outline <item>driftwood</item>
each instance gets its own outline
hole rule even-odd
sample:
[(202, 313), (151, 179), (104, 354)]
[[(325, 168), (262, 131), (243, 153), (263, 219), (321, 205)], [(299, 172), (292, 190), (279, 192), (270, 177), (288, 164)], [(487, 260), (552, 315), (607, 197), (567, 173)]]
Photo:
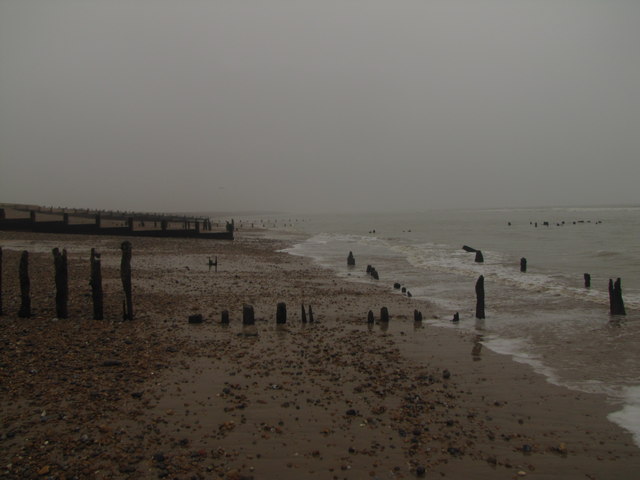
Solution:
[(466, 245), (465, 245), (461, 248), (467, 252), (471, 253), (475, 253), (476, 251), (476, 249)]
[(477, 300), (476, 307), (476, 318), (481, 319), (485, 319), (485, 301), (484, 282), (484, 278), (481, 274), (476, 283), (475, 289), (476, 293)]
[(286, 304), (283, 302), (277, 303), (276, 322), (278, 324), (285, 324), (286, 322), (287, 317)]
[(478, 250), (476, 250), (475, 262), (478, 263), (483, 263), (484, 261), (482, 251)]
[(132, 255), (131, 242), (126, 241), (121, 244), (122, 255), (121, 262), (121, 277), (125, 298), (123, 302), (123, 320), (133, 320), (132, 290), (131, 271), (131, 266), (130, 264)]
[(19, 267), (19, 276), (21, 296), (21, 305), (18, 314), (19, 318), (27, 318), (31, 316), (30, 282), (28, 268), (28, 251), (22, 251)]
[(93, 314), (93, 320), (103, 320), (103, 296), (100, 253), (96, 252), (95, 248), (91, 248), (90, 271), (90, 284), (92, 292)]
[(56, 314), (57, 318), (62, 319), (68, 318), (68, 270), (67, 253), (65, 249), (63, 249), (62, 254), (58, 248), (53, 248), (52, 253), (54, 258), (55, 280), (56, 294), (55, 298), (56, 304)]

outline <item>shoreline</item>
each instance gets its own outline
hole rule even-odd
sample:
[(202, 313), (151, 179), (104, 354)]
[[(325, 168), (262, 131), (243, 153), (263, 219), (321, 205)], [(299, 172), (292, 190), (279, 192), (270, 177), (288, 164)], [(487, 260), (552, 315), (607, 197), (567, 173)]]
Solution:
[[(5, 249), (3, 279), (5, 316), (1, 317), (3, 406), (2, 465), (13, 465), (2, 473), (8, 479), (41, 475), (62, 478), (89, 472), (96, 478), (156, 478), (166, 472), (168, 477), (271, 478), (413, 478), (425, 467), (427, 476), (486, 478), (632, 478), (640, 463), (640, 452), (629, 434), (605, 418), (611, 411), (602, 396), (571, 391), (551, 384), (527, 366), (487, 350), (470, 334), (412, 322), (414, 307), (430, 318), (429, 303), (392, 294), (378, 286), (349, 282), (299, 256), (276, 252), (287, 243), (240, 231), (234, 244), (197, 240), (135, 239), (132, 265), (137, 318), (132, 323), (119, 321), (118, 238), (75, 237), (0, 233), (0, 247), (13, 237), (31, 243), (78, 244), (78, 253), (70, 253), (71, 320), (53, 320), (52, 261), (46, 250), (33, 254), (33, 272), (40, 270), (42, 280), (32, 279), (36, 318), (16, 319), (16, 281), (8, 278), (18, 253)], [(85, 296), (88, 249), (98, 244), (102, 250), (108, 317), (103, 323), (90, 320), (90, 303)], [(256, 328), (241, 328), (239, 316), (243, 302), (255, 305)], [(373, 310), (377, 319), (381, 306), (387, 306), (392, 316), (388, 325), (366, 325), (366, 311)], [(275, 325), (275, 306), (280, 300), (286, 302), (290, 316), (285, 326)], [(312, 304), (317, 323), (300, 324), (300, 303)], [(207, 254), (219, 256), (219, 273), (206, 270)], [(205, 325), (187, 325), (187, 315), (202, 312)], [(114, 357), (123, 363), (112, 369), (99, 368), (102, 360)], [(230, 327), (219, 326), (220, 311), (231, 311)], [(81, 346), (85, 335), (93, 348), (91, 353)], [(108, 454), (90, 457), (100, 447)], [(80, 409), (75, 415), (66, 409), (74, 405)], [(101, 465), (97, 475), (90, 464)]]

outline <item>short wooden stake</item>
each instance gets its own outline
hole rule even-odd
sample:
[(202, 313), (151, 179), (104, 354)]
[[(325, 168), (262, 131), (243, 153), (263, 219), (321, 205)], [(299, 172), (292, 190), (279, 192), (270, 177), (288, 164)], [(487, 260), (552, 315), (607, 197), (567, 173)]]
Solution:
[(481, 319), (485, 319), (485, 301), (484, 282), (484, 278), (481, 274), (476, 283), (475, 289), (477, 298), (476, 309), (476, 318)]

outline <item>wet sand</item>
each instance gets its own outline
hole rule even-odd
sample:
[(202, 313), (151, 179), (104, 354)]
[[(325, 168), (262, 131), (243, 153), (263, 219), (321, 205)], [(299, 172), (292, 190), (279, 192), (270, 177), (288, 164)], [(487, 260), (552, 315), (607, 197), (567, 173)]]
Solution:
[[(120, 238), (0, 232), (0, 244), (3, 248), (3, 315), (0, 319), (0, 478), (253, 478), (258, 479), (341, 478), (566, 478), (633, 479), (640, 466), (640, 452), (627, 432), (605, 419), (613, 408), (601, 396), (582, 394), (549, 384), (529, 368), (486, 350), (474, 335), (412, 322), (415, 308), (428, 319), (434, 314), (430, 304), (389, 292), (387, 285), (353, 283), (333, 277), (329, 272), (301, 258), (277, 252), (287, 242), (262, 238), (260, 233), (238, 232), (236, 241), (157, 239), (130, 239), (133, 245), (134, 322), (121, 322), (122, 296), (119, 276)], [(70, 319), (55, 320), (52, 247), (69, 249)], [(92, 246), (102, 252), (106, 320), (92, 321), (89, 283), (89, 254)], [(33, 318), (20, 319), (17, 271), (20, 249), (30, 250)], [(377, 320), (381, 306), (389, 307), (390, 324), (366, 325), (367, 311), (373, 310)], [(257, 325), (248, 328), (241, 325), (242, 304), (254, 305)], [(316, 322), (301, 324), (300, 304), (312, 305)], [(275, 325), (276, 303), (287, 303), (287, 324)], [(189, 325), (186, 317), (199, 312), (206, 318), (204, 324)], [(230, 311), (230, 326), (219, 324), (222, 310)], [(208, 257), (218, 256), (218, 273), (207, 266)]]

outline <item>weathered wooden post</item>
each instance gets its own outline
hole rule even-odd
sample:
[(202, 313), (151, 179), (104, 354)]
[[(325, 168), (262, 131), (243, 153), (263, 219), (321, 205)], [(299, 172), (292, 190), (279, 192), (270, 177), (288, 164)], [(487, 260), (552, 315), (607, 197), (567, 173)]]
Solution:
[(381, 310), (380, 317), (380, 321), (383, 323), (388, 323), (389, 321), (389, 313), (387, 307), (382, 307)]
[(355, 266), (355, 259), (351, 250), (348, 255), (347, 261), (347, 265), (350, 266)]
[(421, 323), (423, 319), (423, 316), (421, 312), (416, 309), (415, 311), (414, 309), (414, 322), (417, 323)]
[(301, 319), (302, 323), (307, 323), (307, 317), (305, 308), (304, 304), (301, 304)]
[(460, 318), (459, 317), (459, 312), (455, 312), (455, 313), (452, 319), (452, 322), (456, 323), (459, 322)]
[(522, 272), (526, 272), (527, 270), (527, 259), (523, 257), (520, 260), (520, 271)]
[(56, 317), (60, 319), (64, 319), (68, 318), (68, 272), (67, 253), (65, 249), (63, 249), (62, 254), (58, 248), (54, 248), (52, 252), (54, 259), (55, 281), (56, 293), (55, 297), (56, 307)]
[(309, 323), (313, 323), (314, 321), (314, 319), (312, 307), (313, 306), (309, 305), (308, 313)]
[(254, 312), (253, 306), (244, 304), (246, 305), (243, 305), (243, 325), (254, 325), (255, 323)]
[(128, 241), (126, 241), (121, 244), (122, 255), (121, 262), (121, 277), (125, 298), (123, 302), (123, 320), (133, 320), (132, 289), (131, 270), (132, 244)]
[(0, 315), (3, 315), (3, 311), (2, 292), (2, 247), (0, 247)]
[(93, 313), (93, 320), (103, 320), (103, 295), (101, 269), (101, 255), (96, 252), (95, 248), (91, 248), (90, 271), (90, 284), (92, 291)]
[(369, 310), (367, 318), (367, 322), (368, 324), (372, 324), (375, 322), (374, 317), (373, 311)]
[(590, 288), (591, 284), (591, 277), (589, 273), (584, 273), (584, 284), (585, 288)]
[(21, 305), (18, 314), (19, 318), (27, 318), (31, 316), (30, 282), (28, 268), (28, 251), (22, 251), (19, 267), (19, 276), (21, 296)]
[(229, 313), (227, 310), (223, 310), (221, 314), (221, 324), (226, 325), (227, 325), (230, 323), (229, 318)]
[(485, 319), (485, 301), (484, 282), (484, 278), (481, 274), (476, 283), (475, 287), (477, 299), (476, 308), (476, 318), (481, 319)]
[(278, 324), (285, 324), (287, 315), (286, 308), (286, 304), (283, 302), (277, 303), (276, 322)]
[(478, 250), (474, 253), (476, 253), (475, 258), (475, 262), (478, 263), (483, 263), (484, 261), (482, 251)]
[(626, 315), (626, 312), (622, 296), (621, 283), (621, 278), (616, 279), (615, 284), (610, 278), (609, 283), (610, 309), (611, 315)]

